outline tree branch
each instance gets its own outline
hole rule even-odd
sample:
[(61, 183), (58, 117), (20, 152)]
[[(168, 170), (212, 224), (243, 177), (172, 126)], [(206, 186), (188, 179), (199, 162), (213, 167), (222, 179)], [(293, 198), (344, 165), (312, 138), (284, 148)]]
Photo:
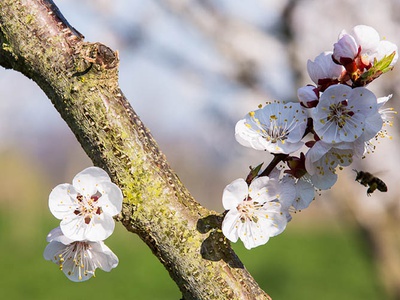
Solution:
[(118, 218), (128, 230), (139, 235), (164, 265), (181, 290), (184, 299), (265, 299), (270, 298), (258, 285), (244, 267), (214, 223), (219, 217), (196, 202), (171, 169), (154, 139), (134, 111), (120, 89), (118, 82), (118, 53), (99, 43), (86, 43), (82, 35), (67, 23), (51, 0), (2, 0), (0, 4), (0, 63), (3, 67), (17, 70), (35, 81), (46, 94), (74, 133), (81, 145), (94, 164), (106, 170), (114, 182), (122, 188), (124, 195), (123, 212)]

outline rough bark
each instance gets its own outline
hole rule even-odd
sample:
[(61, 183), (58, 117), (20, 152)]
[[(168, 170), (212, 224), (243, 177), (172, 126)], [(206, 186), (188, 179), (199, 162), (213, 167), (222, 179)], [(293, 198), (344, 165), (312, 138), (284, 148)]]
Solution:
[(123, 211), (118, 218), (128, 230), (139, 235), (166, 268), (181, 290), (184, 299), (269, 299), (268, 295), (262, 291), (235, 254), (219, 229), (220, 218), (215, 212), (207, 210), (195, 201), (171, 169), (154, 139), (134, 111), (120, 89), (118, 82), (118, 53), (99, 43), (87, 43), (81, 34), (68, 24), (51, 0), (1, 0), (0, 5), (0, 65), (18, 71), (35, 81), (46, 94), (74, 134), (94, 164), (105, 169), (115, 183), (122, 188), (124, 195)]

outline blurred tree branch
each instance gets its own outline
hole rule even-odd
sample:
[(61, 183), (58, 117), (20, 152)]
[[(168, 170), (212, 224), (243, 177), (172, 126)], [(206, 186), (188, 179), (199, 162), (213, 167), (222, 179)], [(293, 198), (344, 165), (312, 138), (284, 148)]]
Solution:
[(244, 267), (218, 228), (214, 225), (217, 215), (203, 207), (195, 201), (171, 169), (150, 133), (140, 120), (119, 88), (118, 79), (118, 53), (99, 43), (85, 42), (82, 35), (67, 23), (51, 0), (2, 0), (0, 4), (0, 63), (3, 67), (16, 70), (35, 81), (46, 94), (74, 133), (81, 145), (94, 164), (105, 169), (124, 192), (124, 207), (119, 219), (128, 230), (139, 235), (164, 265), (181, 290), (184, 299), (269, 299), (268, 295), (261, 289)]

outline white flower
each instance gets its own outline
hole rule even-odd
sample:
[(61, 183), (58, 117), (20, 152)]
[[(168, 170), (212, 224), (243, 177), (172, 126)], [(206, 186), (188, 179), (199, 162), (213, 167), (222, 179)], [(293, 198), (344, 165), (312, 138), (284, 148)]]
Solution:
[(60, 226), (62, 231), (65, 236), (72, 240), (78, 241), (83, 240), (96, 241), (100, 241), (105, 239), (112, 234), (115, 226), (113, 216), (117, 215), (122, 209), (122, 193), (119, 187), (112, 183), (109, 177), (105, 171), (96, 167), (89, 167), (76, 175), (73, 180), (72, 184), (61, 184), (55, 187), (51, 192), (49, 196), (49, 206), (50, 210), (55, 217), (61, 220)]
[(244, 179), (238, 179), (234, 181), (225, 188), (223, 194), (223, 206), (228, 211), (222, 223), (222, 230), (224, 235), (234, 243), (240, 238), (247, 249), (250, 249), (266, 243), (270, 237), (278, 235), (285, 229), (287, 222), (286, 217), (281, 211), (281, 204), (275, 200), (278, 194), (277, 187), (277, 181), (271, 180), (266, 175), (253, 180), (249, 187)]
[(71, 281), (78, 282), (85, 281), (96, 275), (95, 274), (96, 267), (108, 272), (118, 265), (118, 257), (101, 241), (94, 242), (86, 241), (74, 241), (64, 236), (59, 226), (50, 232), (47, 237), (48, 244), (45, 249), (44, 253), (44, 257), (46, 260), (50, 260), (59, 265), (60, 268)]
[(338, 41), (334, 46), (333, 56), (335, 60), (345, 65), (349, 63), (357, 57), (359, 57), (364, 66), (367, 67), (374, 63), (374, 60), (380, 61), (384, 56), (388, 56), (395, 52), (397, 52), (390, 65), (392, 66), (397, 62), (398, 56), (397, 46), (394, 44), (385, 40), (381, 40), (378, 32), (372, 27), (364, 25), (357, 25), (348, 34), (344, 29), (340, 35)]
[(304, 134), (307, 124), (307, 115), (305, 111), (299, 103), (272, 103), (258, 110), (251, 112), (243, 119), (236, 124), (235, 131), (236, 140), (242, 145), (253, 148), (257, 150), (266, 150), (272, 153), (283, 153), (288, 154), (297, 151), (304, 144), (301, 140)]
[(332, 51), (327, 51), (322, 53), (316, 57), (314, 62), (308, 59), (307, 66), (307, 70), (310, 77), (315, 84), (319, 85), (323, 85), (324, 81), (331, 81), (336, 80), (340, 78), (345, 69), (344, 67), (335, 63), (332, 58)]
[(307, 171), (310, 175), (310, 179), (313, 185), (317, 188), (324, 190), (331, 188), (336, 183), (337, 179), (336, 168), (338, 165), (343, 166), (347, 166), (351, 164), (353, 160), (352, 158), (354, 153), (353, 148), (353, 143), (340, 143), (333, 146), (322, 141), (317, 141), (308, 151), (306, 154), (305, 166)]
[(333, 144), (343, 142), (352, 142), (358, 139), (364, 132), (366, 128), (366, 119), (369, 118), (369, 122), (374, 122), (373, 124), (369, 123), (369, 128), (375, 127), (378, 128), (382, 126), (382, 122), (381, 118), (375, 118), (379, 115), (376, 96), (366, 88), (360, 87), (353, 89), (345, 85), (333, 85), (328, 88), (321, 96), (318, 104), (311, 114), (314, 122), (314, 128), (320, 139), (327, 143)]

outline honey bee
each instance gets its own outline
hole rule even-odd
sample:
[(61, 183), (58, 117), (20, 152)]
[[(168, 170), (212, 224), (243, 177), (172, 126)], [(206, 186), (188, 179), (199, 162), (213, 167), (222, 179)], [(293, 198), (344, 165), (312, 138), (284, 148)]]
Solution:
[(355, 180), (359, 182), (363, 185), (367, 187), (368, 185), (367, 195), (370, 196), (377, 189), (382, 192), (387, 192), (387, 187), (385, 183), (380, 179), (372, 174), (368, 172), (360, 171), (353, 169), (357, 174)]

